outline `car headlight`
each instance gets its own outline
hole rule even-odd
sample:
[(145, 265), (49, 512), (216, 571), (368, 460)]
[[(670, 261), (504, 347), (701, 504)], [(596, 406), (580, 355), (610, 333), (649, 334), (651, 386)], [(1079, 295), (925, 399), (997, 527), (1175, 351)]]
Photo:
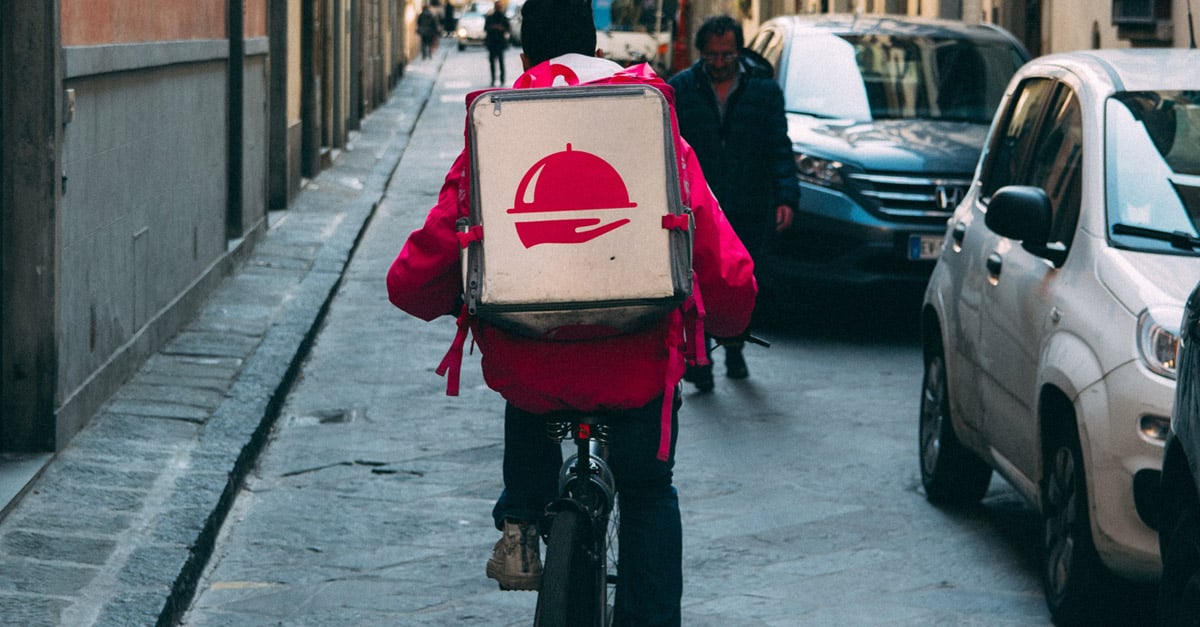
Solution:
[[(1178, 321), (1182, 318), (1181, 312), (1170, 312), (1168, 308), (1160, 308), (1155, 311), (1145, 310), (1139, 315), (1137, 329), (1137, 343), (1141, 361), (1153, 372), (1171, 379), (1176, 379), (1176, 362), (1179, 339)], [(1162, 321), (1166, 320), (1174, 321), (1169, 324)]]
[(461, 27), (459, 28), (458, 28), (456, 32), (456, 36), (460, 38), (465, 38), (467, 35), (466, 29)]
[(796, 165), (797, 176), (802, 180), (818, 185), (833, 187), (840, 186), (844, 183), (841, 172), (843, 164), (835, 160), (824, 159), (800, 152), (793, 155)]

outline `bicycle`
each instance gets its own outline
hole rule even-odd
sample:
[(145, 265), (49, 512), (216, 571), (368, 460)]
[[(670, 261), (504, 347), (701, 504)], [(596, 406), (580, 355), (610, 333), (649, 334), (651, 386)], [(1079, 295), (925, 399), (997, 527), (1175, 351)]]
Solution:
[[(609, 427), (604, 420), (606, 414), (558, 415), (547, 419), (547, 435), (560, 442), (571, 436), (576, 446), (576, 453), (566, 459), (559, 470), (559, 496), (547, 506), (548, 529), (546, 555), (534, 619), (534, 627), (610, 627), (617, 577), (617, 534), (619, 522), (615, 480), (607, 462)], [(735, 340), (769, 347), (770, 343), (746, 332)]]
[(535, 627), (556, 627), (577, 626), (608, 627), (611, 621), (612, 605), (616, 582), (616, 531), (618, 527), (615, 481), (606, 461), (609, 430), (601, 415), (582, 415), (566, 420), (547, 421), (547, 434), (560, 442), (571, 436), (578, 451), (563, 462), (559, 474), (559, 497), (547, 507), (549, 532), (541, 584), (534, 620)]

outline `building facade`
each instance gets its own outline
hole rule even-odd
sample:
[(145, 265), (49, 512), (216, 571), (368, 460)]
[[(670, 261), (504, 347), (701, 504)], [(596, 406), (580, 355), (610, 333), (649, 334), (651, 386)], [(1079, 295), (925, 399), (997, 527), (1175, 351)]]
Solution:
[(286, 209), (305, 181), (334, 159), (362, 118), (387, 98), (413, 54), (415, 9), (409, 0), (0, 0), (0, 447), (0, 456), (58, 451), (141, 364), (180, 329), (218, 283), (255, 244), (268, 227), (269, 211)]

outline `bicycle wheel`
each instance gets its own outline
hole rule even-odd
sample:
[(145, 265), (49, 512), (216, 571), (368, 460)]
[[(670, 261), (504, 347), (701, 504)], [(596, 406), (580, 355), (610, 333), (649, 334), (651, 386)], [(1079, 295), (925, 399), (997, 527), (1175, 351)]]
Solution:
[(583, 513), (564, 509), (554, 514), (535, 616), (535, 627), (573, 627), (591, 625), (601, 626), (598, 620), (604, 613), (598, 605), (604, 594), (604, 574), (600, 573), (592, 546), (594, 542), (590, 521)]
[(613, 510), (609, 513), (606, 528), (606, 553), (607, 557), (606, 564), (606, 577), (607, 623), (611, 625), (615, 604), (615, 595), (617, 579), (619, 547), (618, 543), (619, 525), (619, 507), (614, 501)]

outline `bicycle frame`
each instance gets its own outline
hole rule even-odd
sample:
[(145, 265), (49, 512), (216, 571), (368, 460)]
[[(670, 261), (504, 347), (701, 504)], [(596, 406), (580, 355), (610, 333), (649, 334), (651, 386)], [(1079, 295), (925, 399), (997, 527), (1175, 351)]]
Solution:
[(616, 579), (608, 574), (609, 518), (614, 511), (615, 483), (605, 460), (608, 432), (600, 416), (575, 416), (569, 421), (548, 422), (548, 434), (560, 442), (571, 436), (577, 451), (562, 464), (559, 476), (559, 497), (548, 506), (550, 536), (547, 540), (546, 564), (534, 625), (541, 627), (588, 625), (607, 627), (611, 619), (609, 589)]

